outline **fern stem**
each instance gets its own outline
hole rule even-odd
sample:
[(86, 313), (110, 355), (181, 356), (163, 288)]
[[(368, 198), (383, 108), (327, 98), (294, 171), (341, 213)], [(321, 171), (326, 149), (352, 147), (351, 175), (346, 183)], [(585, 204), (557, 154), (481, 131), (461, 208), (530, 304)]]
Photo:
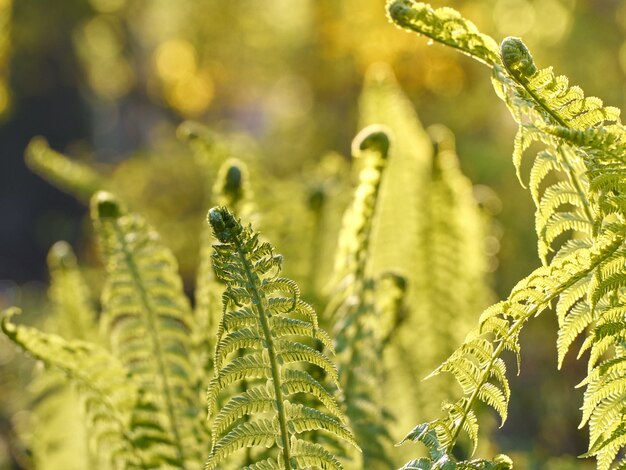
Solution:
[(282, 454), (287, 468), (291, 468), (290, 457), (290, 445), (286, 413), (283, 404), (284, 399), (281, 388), (280, 366), (277, 360), (273, 338), (267, 318), (268, 315), (263, 306), (264, 298), (258, 288), (258, 280), (246, 255), (238, 236), (233, 236), (233, 242), (244, 267), (249, 286), (253, 296), (253, 308), (259, 317), (267, 344), (268, 354), (269, 358), (279, 424), (283, 444), (281, 447)]
[(186, 468), (185, 463), (185, 454), (180, 436), (169, 383), (168, 378), (167, 369), (163, 359), (163, 351), (159, 340), (158, 329), (154, 322), (154, 318), (156, 314), (145, 289), (143, 280), (135, 263), (132, 254), (127, 248), (124, 235), (116, 223), (113, 223), (114, 231), (123, 252), (125, 259), (133, 280), (139, 291), (142, 303), (145, 309), (148, 313), (147, 318), (147, 323), (152, 337), (155, 356), (160, 375), (163, 381), (163, 391), (166, 403), (166, 409), (178, 454), (183, 470)]
[(615, 244), (615, 247), (602, 254), (592, 261), (588, 267), (569, 278), (568, 281), (563, 283), (556, 289), (542, 302), (536, 305), (526, 313), (526, 315), (515, 321), (509, 329), (506, 336), (502, 338), (492, 354), (489, 362), (484, 370), (476, 387), (464, 406), (463, 415), (456, 425), (452, 438), (445, 450), (446, 454), (451, 454), (452, 450), (465, 423), (468, 415), (478, 397), (481, 389), (491, 376), (491, 369), (494, 364), (496, 359), (500, 356), (509, 340), (517, 335), (521, 328), (528, 319), (541, 313), (545, 307), (549, 304), (564, 291), (572, 286), (591, 272), (606, 259), (610, 258), (623, 242), (623, 239), (620, 244)]

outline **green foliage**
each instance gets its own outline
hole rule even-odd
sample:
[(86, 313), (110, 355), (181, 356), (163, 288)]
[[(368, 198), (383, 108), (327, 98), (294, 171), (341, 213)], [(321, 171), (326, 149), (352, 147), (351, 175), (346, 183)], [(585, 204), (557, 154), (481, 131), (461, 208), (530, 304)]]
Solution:
[[(298, 286), (292, 281), (279, 277), (282, 257), (275, 255), (271, 244), (259, 242), (259, 234), (242, 226), (226, 208), (213, 208), (209, 213), (208, 219), (220, 244), (215, 245), (214, 264), (217, 275), (227, 285), (223, 300), (224, 312), (218, 331), (218, 341), (214, 360), (215, 372), (207, 393), (209, 416), (213, 417), (212, 430), (212, 450), (204, 468), (213, 469), (232, 453), (243, 447), (275, 447), (278, 453), (249, 468), (301, 468), (312, 464), (326, 468), (342, 468), (337, 459), (321, 445), (301, 440), (297, 435), (314, 430), (324, 430), (356, 446), (352, 432), (345, 426), (343, 417), (332, 395), (307, 372), (296, 367), (296, 362), (318, 366), (337, 385), (337, 371), (326, 355), (296, 337), (306, 337), (319, 341), (332, 352), (332, 342), (326, 333), (318, 328), (316, 315), (311, 306), (300, 299)], [(215, 413), (220, 393), (240, 380), (246, 380), (247, 386), (244, 392), (231, 397), (219, 412)], [(327, 407), (328, 413), (294, 401), (293, 395), (299, 393), (311, 394)], [(244, 350), (242, 354), (229, 357), (230, 352)], [(264, 413), (270, 413), (270, 417), (255, 417)], [(239, 421), (243, 416), (256, 418)]]
[(102, 294), (103, 313), (102, 324), (109, 337), (112, 352), (122, 361), (139, 387), (139, 397), (132, 424), (136, 442), (145, 454), (145, 461), (167, 462), (184, 467), (198, 460), (198, 430), (196, 424), (199, 411), (193, 385), (196, 381), (189, 359), (190, 347), (189, 335), (193, 328), (190, 308), (176, 270), (176, 262), (171, 252), (161, 245), (155, 232), (151, 230), (141, 218), (133, 214), (126, 215), (116, 200), (106, 193), (97, 193), (92, 202), (92, 215), (105, 261), (108, 278)]
[(384, 405), (381, 389), (383, 382), (383, 367), (379, 360), (382, 356), (385, 336), (384, 324), (395, 324), (396, 308), (383, 308), (375, 301), (382, 296), (383, 283), (372, 274), (372, 253), (374, 227), (380, 216), (380, 188), (387, 161), (390, 144), (387, 131), (379, 126), (373, 125), (362, 130), (353, 141), (353, 157), (362, 160), (359, 180), (352, 203), (345, 212), (335, 264), (336, 286), (326, 315), (334, 319), (338, 355), (340, 364), (340, 381), (346, 395), (346, 412), (355, 430), (357, 440), (362, 446), (364, 468), (380, 468), (393, 466), (390, 450), (392, 440), (388, 427), (389, 417)]
[[(400, 440), (400, 429), (407, 429), (437, 410), (436, 402), (430, 397), (453, 398), (453, 382), (419, 382), (431, 371), (462, 341), (491, 297), (486, 285), (487, 259), (484, 248), (484, 240), (489, 232), (488, 221), (489, 215), (479, 208), (472, 192), (472, 185), (460, 171), (451, 132), (441, 126), (424, 131), (416, 114), (388, 67), (376, 64), (368, 72), (360, 103), (362, 124), (382, 123), (389, 129), (391, 144), (388, 160), (382, 180), (368, 263), (375, 279), (391, 272), (401, 275), (404, 279), (402, 306), (395, 316), (393, 335), (385, 345), (383, 394), (390, 410), (396, 419), (394, 438)], [(417, 337), (421, 347), (414, 347)]]
[(487, 309), (481, 317), (478, 330), (435, 372), (452, 371), (465, 395), (455, 403), (445, 405), (446, 417), (429, 423), (427, 428), (435, 432), (446, 455), (451, 455), (461, 429), (465, 429), (474, 443), (477, 438), (476, 401), (483, 401), (495, 409), (504, 421), (506, 417), (510, 391), (501, 354), (505, 350), (512, 350), (519, 357), (519, 333), (526, 321), (542, 312), (555, 300), (559, 324), (559, 364), (576, 337), (587, 331), (581, 352), (590, 350), (588, 374), (582, 385), (587, 385), (583, 406), (583, 424), (589, 422), (590, 438), (588, 456), (597, 456), (598, 469), (608, 469), (624, 446), (622, 413), (624, 388), (619, 379), (623, 354), (620, 320), (624, 299), (625, 230), (623, 198), (620, 193), (626, 179), (623, 159), (618, 150), (625, 131), (619, 120), (619, 109), (604, 106), (598, 98), (585, 98), (580, 87), (569, 87), (566, 77), (555, 77), (551, 68), (539, 70), (525, 45), (517, 38), (507, 38), (502, 42), (500, 58), (493, 56), (491, 44), (471, 23), (449, 9), (433, 10), (429, 5), (412, 1), (398, 0), (388, 5), (389, 15), (397, 24), (464, 51), (490, 66), (493, 71), (492, 79), (498, 96), (504, 100), (520, 127), (516, 138), (513, 160), (520, 179), (522, 155), (533, 142), (540, 142), (546, 147), (537, 155), (530, 173), (530, 190), (536, 205), (536, 227), (539, 240), (538, 251), (544, 265), (518, 284), (507, 300)]
[[(404, 469), (512, 469), (510, 458), (475, 459), (482, 403), (494, 409), (504, 424), (511, 396), (505, 353), (512, 353), (520, 363), (520, 333), (530, 320), (553, 306), (559, 323), (557, 344), (559, 367), (578, 336), (585, 335), (580, 354), (589, 354), (581, 421), (590, 431), (589, 456), (596, 456), (600, 470), (625, 466), (624, 379), (626, 224), (625, 131), (616, 108), (606, 107), (548, 69), (539, 70), (520, 38), (506, 38), (500, 46), (455, 11), (409, 0), (397, 0), (389, 3), (389, 16), (399, 25), (456, 49), (491, 67), (493, 86), (519, 125), (512, 159), (520, 182), (526, 180), (536, 207), (535, 221), (541, 265), (518, 283), (506, 299), (482, 311), (492, 296), (484, 283), (490, 266), (483, 244), (489, 232), (489, 213), (481, 209), (460, 169), (452, 135), (444, 126), (431, 126), (426, 133), (390, 71), (383, 65), (371, 68), (362, 93), (360, 119), (363, 130), (353, 142), (355, 185), (351, 204), (345, 204), (351, 183), (343, 157), (330, 153), (303, 177), (287, 162), (265, 162), (255, 145), (187, 121), (177, 132), (190, 146), (196, 160), (135, 157), (106, 173), (53, 152), (42, 140), (33, 140), (26, 153), (29, 165), (59, 186), (91, 204), (91, 213), (104, 264), (104, 284), (98, 313), (68, 244), (54, 245), (49, 258), (51, 278), (48, 332), (13, 323), (14, 309), (2, 314), (2, 330), (7, 337), (47, 366), (32, 382), (34, 420), (51, 425), (36, 428), (30, 441), (35, 461), (41, 468), (199, 468), (288, 469), (393, 468), (404, 455), (392, 446), (399, 428), (421, 421), (403, 440), (423, 443), (429, 455), (409, 461)], [(58, 423), (67, 422), (80, 438), (71, 443), (54, 433)], [(541, 146), (526, 179), (523, 163), (525, 151)], [(171, 106), (191, 112), (194, 102), (168, 94)], [(430, 407), (443, 401), (443, 417), (423, 423)], [(198, 212), (215, 205), (200, 235)], [(450, 381), (418, 381), (434, 368), (431, 377), (446, 372)], [(183, 290), (192, 284), (196, 272), (193, 309)], [(178, 198), (162, 190), (167, 185), (184, 186)], [(276, 245), (287, 259), (285, 275)], [(163, 243), (152, 225), (168, 233)], [(337, 367), (328, 357), (337, 350)], [(201, 409), (206, 399), (209, 423)]]
[(481, 459), (458, 461), (441, 449), (444, 447), (438, 438), (437, 432), (431, 428), (429, 424), (422, 424), (415, 427), (405, 438), (423, 443), (427, 448), (429, 453), (429, 457), (412, 460), (405, 465), (399, 470), (428, 470), (432, 469), (451, 470), (509, 470), (513, 468), (513, 463), (509, 457), (501, 454), (495, 457), (493, 462)]
[(130, 430), (131, 411), (138, 394), (137, 388), (128, 379), (128, 374), (123, 365), (107, 351), (97, 345), (79, 340), (68, 341), (56, 335), (46, 334), (30, 327), (14, 325), (10, 320), (17, 311), (9, 310), (3, 314), (1, 327), (5, 335), (35, 358), (64, 372), (70, 382), (76, 386), (84, 401), (84, 407), (90, 433), (95, 444), (98, 460), (112, 468), (141, 468)]
[[(77, 469), (93, 466), (96, 458), (89, 448), (89, 433), (85, 425), (85, 412), (75, 404), (80, 400), (80, 394), (67, 381), (63, 373), (57, 369), (48, 367), (38, 370), (28, 388), (32, 398), (33, 424), (26, 439), (32, 447), (34, 464), (37, 468), (50, 470)], [(96, 314), (90, 292), (78, 267), (76, 258), (70, 246), (64, 242), (57, 242), (50, 250), (48, 257), (48, 264), (50, 272), (50, 286), (48, 294), (52, 309), (46, 320), (46, 330), (73, 340), (98, 340), (99, 336), (96, 329)]]
[[(268, 244), (230, 217), (212, 217), (220, 243), (214, 250), (207, 224), (201, 232), (193, 310), (185, 296), (174, 257), (145, 219), (124, 206), (148, 208), (146, 218), (165, 228), (172, 224), (156, 208), (175, 208), (157, 189), (168, 163), (137, 156), (110, 172), (109, 179), (92, 169), (104, 183), (81, 192), (81, 174), (61, 171), (76, 162), (48, 149), (41, 161), (60, 161), (60, 165), (39, 165), (43, 175), (85, 198), (92, 193), (92, 217), (106, 272), (101, 301), (100, 328), (95, 328), (96, 313), (67, 245), (58, 245), (51, 256), (51, 300), (60, 324), (56, 332), (68, 338), (81, 332), (81, 339), (106, 346), (121, 364), (136, 392), (124, 428), (140, 465), (182, 468), (197, 466), (207, 455), (206, 443), (211, 439), (214, 447), (207, 464), (259, 468), (317, 466), (324, 468), (391, 468), (401, 461), (392, 443), (400, 438), (400, 425), (420, 417), (431, 401), (422, 399), (427, 393), (448, 396), (447, 386), (433, 391), (417, 383), (458, 340), (462, 327), (484, 303), (485, 258), (482, 247), (485, 225), (468, 183), (459, 170), (449, 130), (434, 128), (428, 137), (389, 70), (379, 67), (372, 72), (363, 90), (361, 120), (387, 124), (367, 127), (354, 141), (355, 172), (359, 174), (352, 203), (344, 213), (341, 231), (337, 233), (348, 182), (346, 165), (337, 154), (325, 155), (307, 182), (298, 177), (278, 178), (260, 167), (249, 147), (192, 122), (181, 125), (179, 135), (190, 143), (195, 157), (192, 166), (201, 177), (203, 205), (219, 204), (263, 228), (264, 235), (277, 239), (293, 259), (302, 261), (294, 271), (298, 283), (277, 277), (278, 262)], [(257, 265), (249, 274), (264, 284), (256, 289), (267, 297), (267, 332), (258, 313), (253, 319), (253, 283), (235, 284), (243, 279), (232, 252), (234, 239), (246, 235), (252, 239), (239, 241)], [(313, 309), (302, 300), (298, 285), (305, 286), (302, 296), (323, 307), (320, 324), (334, 332), (335, 342), (319, 327)], [(209, 430), (200, 410), (201, 395), (208, 389), (212, 425)], [(60, 380), (45, 376), (37, 394), (44, 396), (51, 387), (65, 388)], [(437, 325), (436, 315), (460, 326), (457, 334)], [(108, 193), (96, 192), (100, 187), (119, 188), (124, 205)], [(40, 415), (62, 420), (62, 406), (56, 411), (42, 407)], [(427, 348), (417, 351), (413, 346), (415, 332), (421, 335)], [(88, 462), (100, 453), (97, 446), (81, 453)], [(325, 353), (337, 348), (337, 371)], [(360, 444), (363, 454), (341, 443), (341, 439)], [(325, 260), (336, 245), (335, 265)], [(40, 450), (41, 460), (52, 462), (51, 453)], [(59, 400), (71, 409), (71, 393)], [(281, 372), (274, 378), (271, 357)], [(319, 289), (323, 284), (333, 286), (329, 293)], [(266, 332), (274, 343), (271, 355)]]

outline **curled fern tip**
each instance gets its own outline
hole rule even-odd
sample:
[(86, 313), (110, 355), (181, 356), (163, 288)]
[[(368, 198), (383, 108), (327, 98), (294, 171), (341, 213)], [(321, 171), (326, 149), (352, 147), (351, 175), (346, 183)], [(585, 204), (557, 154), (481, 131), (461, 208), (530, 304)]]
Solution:
[(241, 224), (237, 221), (232, 213), (227, 209), (223, 207), (216, 207), (209, 210), (208, 216), (208, 220), (216, 236), (220, 242), (225, 243), (232, 241), (233, 237), (237, 236), (242, 230)]
[(529, 78), (537, 73), (537, 68), (529, 50), (519, 37), (506, 37), (501, 44), (501, 54), (503, 62), (509, 72), (517, 79), (525, 77)]
[(54, 244), (50, 250), (48, 257), (49, 264), (52, 266), (56, 266), (65, 267), (69, 265), (72, 266), (76, 264), (76, 258), (70, 246), (67, 242), (63, 241), (59, 241)]
[(119, 218), (122, 214), (119, 203), (114, 197), (113, 195), (107, 192), (102, 191), (95, 194), (92, 200), (92, 214), (95, 219), (112, 218)]
[(382, 158), (386, 158), (390, 147), (389, 130), (385, 127), (380, 125), (374, 124), (363, 129), (353, 140), (352, 153), (356, 156), (360, 154), (361, 152), (369, 150), (377, 152), (381, 155)]

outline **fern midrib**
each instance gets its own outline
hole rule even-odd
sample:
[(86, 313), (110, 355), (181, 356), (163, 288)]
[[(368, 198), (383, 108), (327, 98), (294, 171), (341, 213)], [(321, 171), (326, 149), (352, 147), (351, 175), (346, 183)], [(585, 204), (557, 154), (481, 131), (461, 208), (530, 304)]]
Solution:
[[(381, 155), (377, 155), (377, 160), (373, 167), (377, 174), (377, 179), (372, 185), (372, 191), (363, 202), (363, 207), (371, 207), (371, 216), (365, 217), (364, 223), (360, 226), (356, 232), (356, 239), (360, 238), (364, 240), (361, 249), (354, 254), (356, 262), (353, 285), (355, 294), (359, 300), (358, 304), (355, 307), (355, 314), (365, 311), (369, 308), (374, 308), (370, 301), (365, 303), (367, 286), (367, 275), (368, 261), (372, 259), (372, 233), (375, 225), (374, 220), (377, 216), (377, 211), (380, 201), (380, 192), (385, 162)], [(355, 369), (355, 365), (360, 363), (360, 348), (350, 347), (351, 357), (348, 368), (348, 376), (346, 382), (346, 390), (351, 390), (356, 378)], [(360, 318), (356, 318), (356, 329), (354, 341), (357, 345), (357, 340), (364, 336), (363, 325)]]
[(155, 355), (159, 372), (163, 382), (163, 391), (166, 403), (166, 409), (178, 454), (181, 464), (183, 470), (186, 469), (185, 460), (185, 453), (183, 449), (182, 440), (178, 430), (178, 422), (174, 408), (167, 372), (163, 357), (163, 352), (157, 327), (154, 322), (154, 318), (156, 314), (144, 285), (143, 280), (132, 254), (129, 250), (123, 233), (115, 220), (113, 224), (115, 234), (122, 248), (122, 251), (133, 280), (139, 292), (142, 303), (144, 307), (144, 311), (148, 313), (146, 316)]
[(537, 315), (542, 311), (544, 306), (551, 303), (557, 296), (594, 270), (600, 264), (614, 253), (619, 247), (619, 243), (615, 248), (600, 256), (586, 269), (582, 270), (562, 284), (543, 302), (535, 306), (523, 317), (514, 322), (508, 333), (500, 342), (494, 351), (488, 364), (483, 372), (476, 388), (468, 400), (463, 410), (462, 416), (455, 428), (450, 444), (446, 448), (446, 453), (451, 454), (461, 430), (474, 403), (477, 399), (482, 387), (489, 379), (491, 375), (491, 369), (496, 359), (500, 356), (509, 340), (518, 332), (526, 321), (533, 316)]
[(262, 302), (264, 298), (257, 286), (258, 280), (257, 276), (253, 275), (253, 269), (246, 255), (238, 236), (235, 236), (233, 242), (243, 265), (249, 284), (249, 288), (252, 292), (253, 298), (253, 308), (259, 316), (263, 331), (267, 344), (268, 353), (272, 378), (279, 424), (283, 442), (282, 453), (287, 468), (291, 468), (290, 455), (290, 438), (287, 427), (287, 419), (285, 409), (283, 405), (283, 395), (281, 387), (280, 370), (280, 366), (278, 363), (273, 339), (265, 310)]
[[(593, 227), (594, 219), (590, 205), (578, 177), (575, 173), (572, 166), (567, 157), (563, 152), (559, 152), (559, 156), (562, 158), (564, 168), (568, 178), (578, 194), (583, 204), (583, 210), (589, 222)], [(562, 127), (574, 130), (569, 124), (547, 105), (543, 99), (531, 89), (529, 88), (527, 84), (517, 79), (514, 75), (510, 74), (510, 75), (515, 81), (517, 83), (522, 86), (535, 102), (555, 120)]]

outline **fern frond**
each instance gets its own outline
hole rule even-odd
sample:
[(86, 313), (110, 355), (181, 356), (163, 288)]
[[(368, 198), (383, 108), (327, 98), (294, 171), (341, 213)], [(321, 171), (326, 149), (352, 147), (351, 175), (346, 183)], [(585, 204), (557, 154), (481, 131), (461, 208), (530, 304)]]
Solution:
[[(29, 392), (32, 397), (32, 409), (34, 424), (28, 438), (36, 467), (45, 470), (79, 469), (93, 466), (97, 459), (95, 446), (89, 447), (90, 433), (86, 426), (87, 420), (82, 406), (76, 406), (80, 401), (80, 395), (60, 370), (53, 368), (37, 368), (28, 387)], [(49, 250), (48, 263), (50, 275), (50, 286), (48, 290), (48, 297), (50, 301), (50, 314), (46, 317), (45, 326), (47, 332), (61, 335), (67, 339), (91, 340), (95, 342), (99, 339), (96, 328), (96, 315), (89, 291), (77, 265), (76, 258), (70, 246), (64, 242), (58, 242)]]
[(508, 299), (489, 308), (481, 315), (479, 331), (468, 337), (465, 343), (431, 375), (443, 372), (451, 372), (463, 389), (464, 397), (455, 403), (443, 405), (447, 416), (434, 422), (434, 430), (445, 454), (450, 455), (462, 429), (466, 428), (475, 447), (477, 425), (473, 409), (478, 401), (482, 401), (496, 410), (504, 423), (510, 394), (505, 365), (499, 356), (507, 349), (519, 356), (519, 333), (526, 322), (546, 309), (554, 299), (567, 296), (569, 289), (576, 289), (577, 284), (613, 256), (623, 242), (623, 234), (607, 238), (590, 250), (581, 250), (555, 261), (549, 266), (539, 268), (515, 286)]
[(113, 356), (105, 350), (93, 344), (78, 340), (67, 341), (59, 336), (45, 333), (33, 328), (14, 324), (11, 319), (19, 310), (13, 309), (2, 313), (1, 327), (4, 334), (12, 341), (29, 354), (48, 365), (61, 370), (76, 387), (83, 399), (90, 432), (99, 460), (110, 463), (112, 468), (134, 469), (143, 468), (142, 463), (135, 452), (135, 441), (129, 431), (132, 411), (138, 396), (138, 390), (128, 378), (128, 373), (123, 365)]
[[(404, 94), (388, 67), (377, 65), (368, 71), (360, 103), (361, 124), (381, 123), (392, 130), (388, 161), (382, 179), (369, 263), (373, 276), (376, 305), (386, 293), (381, 290), (384, 277), (393, 272), (403, 277), (404, 288), (395, 291), (402, 296), (402, 307), (407, 313), (395, 328), (384, 355), (384, 369), (390, 372), (385, 379), (382, 393), (397, 422), (396, 427), (410, 428), (427, 413), (436, 411), (434, 396), (450, 398), (453, 390), (452, 380), (415, 383), (416, 377), (423, 377), (445, 359), (463, 339), (465, 332), (473, 325), (478, 314), (489, 303), (490, 294), (485, 281), (488, 263), (484, 248), (484, 240), (488, 232), (488, 214), (480, 210), (474, 197), (471, 183), (461, 172), (455, 152), (453, 134), (442, 126), (434, 126), (424, 131), (410, 101)], [(414, 348), (416, 336), (420, 338), (425, 347)], [(384, 329), (378, 323), (374, 329), (380, 331)], [(451, 324), (458, 325), (453, 329), (447, 328)]]
[(479, 32), (474, 24), (460, 15), (455, 9), (444, 7), (435, 10), (428, 4), (411, 0), (397, 0), (388, 2), (387, 11), (390, 18), (398, 27), (417, 32), (445, 45), (459, 50), (488, 65), (500, 64), (499, 50), (496, 42), (490, 37)]
[(381, 391), (383, 369), (378, 363), (382, 353), (382, 338), (379, 333), (384, 312), (377, 310), (377, 293), (376, 282), (372, 276), (373, 262), (372, 258), (375, 229), (380, 217), (381, 187), (389, 150), (389, 137), (381, 126), (371, 125), (362, 130), (353, 140), (353, 155), (363, 161), (354, 198), (344, 215), (335, 270), (337, 288), (330, 302), (327, 315), (335, 321), (337, 349), (340, 368), (340, 381), (346, 395), (346, 412), (354, 428), (357, 440), (362, 445), (363, 467), (394, 466), (389, 453), (391, 442)]
[[(211, 259), (213, 240), (210, 227), (205, 222), (201, 228), (199, 261), (196, 277), (195, 303), (194, 314), (197, 326), (194, 336), (194, 348), (201, 366), (204, 371), (201, 389), (206, 391), (213, 368), (213, 358), (209, 352), (215, 350), (215, 339), (221, 313), (221, 298), (224, 288), (223, 284), (216, 278)], [(239, 213), (243, 213), (245, 217), (250, 217), (253, 210), (252, 200), (253, 196), (250, 190), (246, 165), (237, 159), (229, 158), (221, 166), (214, 184), (211, 200), (230, 208)]]
[[(519, 127), (515, 142), (513, 161), (520, 179), (522, 156), (534, 141), (547, 147), (537, 155), (530, 173), (530, 190), (537, 208), (536, 221), (539, 254), (548, 269), (557, 269), (557, 283), (541, 275), (534, 279), (527, 278), (504, 304), (506, 312), (498, 313), (500, 306), (487, 310), (481, 320), (481, 332), (488, 326), (495, 338), (504, 338), (525, 314), (543, 304), (547, 293), (558, 291), (557, 314), (559, 322), (558, 351), (560, 364), (574, 339), (587, 330), (587, 336), (578, 355), (590, 349), (589, 373), (580, 385), (587, 385), (583, 407), (583, 424), (589, 421), (590, 447), (587, 456), (596, 455), (599, 469), (608, 469), (626, 444), (623, 419), (626, 396), (623, 381), (623, 310), (626, 287), (624, 240), (626, 211), (626, 167), (623, 150), (626, 139), (626, 129), (620, 122), (620, 111), (613, 107), (605, 107), (599, 98), (585, 97), (580, 87), (570, 86), (567, 77), (555, 76), (551, 68), (539, 69), (527, 48), (519, 38), (508, 37), (501, 43), (501, 60), (489, 62), (477, 57), (493, 69), (492, 81), (497, 94), (507, 105)], [(462, 50), (470, 34), (460, 32), (457, 39), (448, 34), (440, 17), (430, 20), (433, 31), (418, 24), (413, 30)], [(480, 386), (472, 373), (480, 363), (479, 358), (462, 356), (464, 361), (458, 360), (456, 376), (467, 391)], [(391, 4), (390, 11), (397, 3), (412, 11), (402, 13), (405, 17), (417, 17), (430, 9), (422, 3), (399, 0)], [(590, 260), (589, 269), (560, 269), (565, 261), (577, 260), (586, 265), (585, 258)], [(517, 352), (517, 341), (499, 339), (499, 348), (504, 346)], [(555, 244), (567, 231), (572, 233), (571, 239), (556, 248)], [(501, 409), (500, 396), (492, 395), (488, 400)], [(406, 19), (399, 18), (400, 26), (406, 27)], [(546, 184), (548, 175), (558, 181)], [(549, 251), (556, 251), (552, 259), (548, 260)], [(460, 427), (452, 427), (454, 438)]]
[(441, 469), (472, 470), (510, 470), (514, 467), (511, 460), (508, 456), (501, 454), (496, 456), (493, 461), (481, 459), (457, 461), (452, 455), (447, 454), (441, 450), (443, 446), (438, 437), (441, 426), (437, 421), (431, 423), (421, 424), (417, 426), (406, 436), (402, 442), (409, 440), (423, 443), (427, 448), (430, 455), (429, 458), (423, 458), (412, 460), (406, 463), (400, 470), (437, 470)]
[(25, 152), (25, 160), (30, 169), (49, 181), (59, 188), (83, 201), (87, 202), (94, 193), (106, 187), (105, 179), (89, 165), (73, 160), (51, 149), (45, 139), (41, 137), (35, 137), (29, 143)]
[(200, 459), (197, 398), (193, 388), (196, 383), (189, 359), (192, 319), (188, 302), (182, 291), (182, 284), (176, 272), (176, 263), (172, 254), (160, 242), (158, 236), (138, 214), (126, 214), (118, 202), (109, 193), (97, 193), (92, 202), (92, 214), (108, 276), (102, 297), (103, 311), (102, 324), (109, 337), (112, 351), (127, 366), (131, 378), (138, 384), (140, 401), (133, 415), (133, 436), (144, 460), (180, 468), (194, 465)]
[(364, 272), (374, 221), (374, 216), (380, 188), (383, 171), (385, 167), (390, 144), (388, 133), (379, 126), (372, 125), (362, 130), (353, 141), (353, 155), (357, 158), (364, 158), (364, 164), (359, 176), (359, 182), (351, 206), (344, 215), (335, 262), (335, 278), (333, 284), (344, 281), (349, 273), (358, 284), (365, 276)]
[(57, 242), (50, 250), (48, 256), (48, 263), (50, 275), (50, 285), (48, 296), (53, 306), (54, 314), (55, 330), (65, 337), (73, 339), (96, 340), (98, 335), (95, 330), (96, 320), (96, 314), (89, 290), (78, 267), (76, 257), (68, 243), (64, 242)]
[[(328, 454), (306, 447), (293, 448), (292, 444), (298, 434), (314, 430), (323, 430), (333, 436), (356, 445), (351, 432), (343, 423), (343, 419), (333, 398), (313, 377), (294, 363), (302, 363), (320, 367), (336, 387), (337, 375), (335, 367), (325, 354), (297, 339), (301, 338), (312, 345), (319, 337), (328, 341), (327, 335), (318, 331), (316, 315), (312, 308), (298, 298), (299, 290), (293, 282), (279, 277), (282, 257), (276, 255), (271, 244), (260, 242), (258, 233), (244, 227), (225, 207), (210, 209), (208, 218), (215, 235), (220, 243), (215, 245), (214, 262), (216, 273), (226, 285), (224, 297), (224, 315), (218, 329), (218, 341), (215, 358), (216, 369), (207, 394), (209, 415), (212, 419), (212, 451), (205, 465), (206, 470), (215, 468), (231, 454), (242, 448), (267, 447), (276, 456), (253, 464), (249, 468), (269, 468), (288, 469), (295, 468), (303, 462), (317, 460), (321, 462)], [(294, 395), (304, 393), (324, 404), (328, 404), (326, 412), (293, 401)], [(218, 398), (227, 388), (235, 393), (219, 412), (215, 413)], [(244, 382), (248, 390), (236, 393), (229, 385)]]
[(292, 449), (294, 465), (295, 468), (319, 468), (323, 470), (340, 470), (343, 468), (340, 462), (334, 455), (319, 444), (309, 442), (296, 438), (292, 438), (291, 449)]
[[(432, 147), (428, 136), (422, 127), (410, 101), (403, 93), (391, 69), (383, 64), (377, 64), (368, 70), (359, 103), (361, 128), (376, 124), (383, 125), (390, 129), (393, 144), (390, 148), (381, 183), (377, 221), (373, 234), (370, 264), (374, 277), (386, 272), (412, 273), (416, 271), (416, 260), (421, 260), (422, 253), (418, 250), (422, 245), (418, 239), (421, 229), (431, 165)], [(414, 280), (408, 279), (412, 286)]]

